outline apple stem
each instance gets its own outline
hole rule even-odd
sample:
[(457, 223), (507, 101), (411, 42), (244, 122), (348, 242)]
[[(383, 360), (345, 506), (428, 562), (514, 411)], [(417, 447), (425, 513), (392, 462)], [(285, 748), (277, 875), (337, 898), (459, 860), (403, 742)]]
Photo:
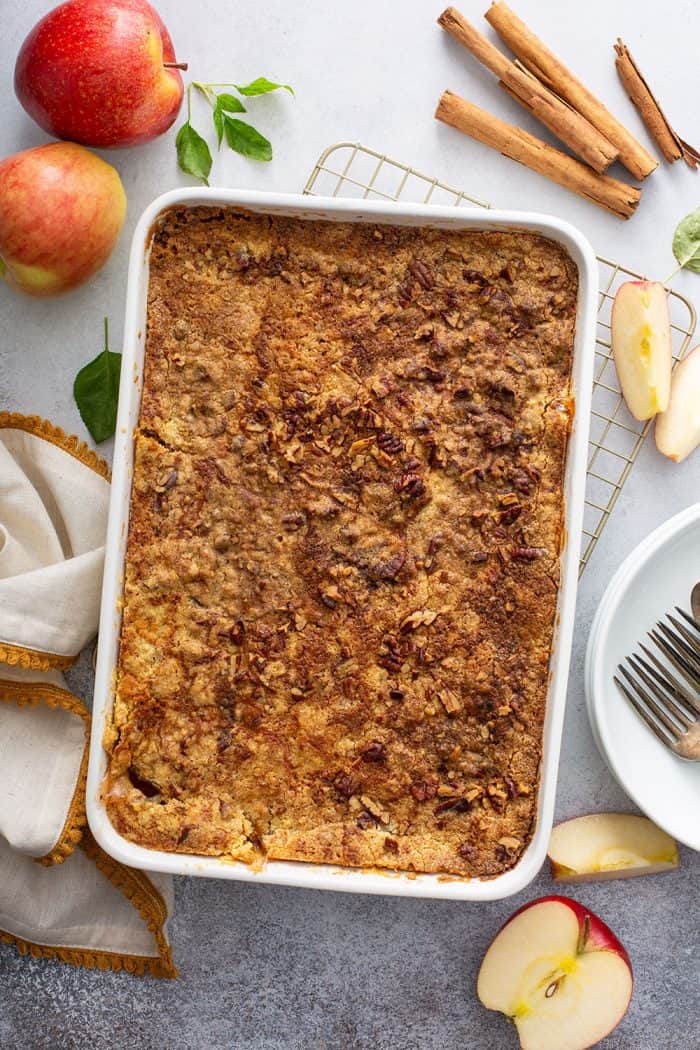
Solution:
[(164, 62), (163, 67), (167, 69), (177, 69), (185, 71), (189, 70), (188, 69), (188, 63), (176, 62)]
[(581, 954), (586, 950), (586, 946), (590, 935), (591, 922), (590, 915), (586, 914), (584, 920), (583, 926), (580, 932), (579, 941), (577, 948), (577, 954)]

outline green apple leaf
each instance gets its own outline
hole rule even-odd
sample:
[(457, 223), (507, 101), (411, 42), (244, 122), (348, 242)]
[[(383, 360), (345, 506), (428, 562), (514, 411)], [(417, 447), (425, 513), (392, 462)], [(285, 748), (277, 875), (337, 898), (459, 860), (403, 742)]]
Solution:
[(115, 431), (118, 401), (121, 361), (121, 354), (110, 351), (108, 345), (108, 319), (104, 318), (105, 345), (103, 350), (90, 362), (79, 371), (74, 382), (73, 393), (82, 420), (96, 443), (101, 443), (113, 435)]
[(272, 144), (250, 125), (237, 119), (225, 115), (224, 120), (225, 135), (229, 147), (235, 151), (247, 157), (260, 161), (270, 161), (272, 157)]
[(220, 149), (223, 140), (224, 130), (224, 116), (223, 111), (217, 103), (212, 112), (213, 121), (216, 131), (218, 145)]
[(283, 89), (294, 95), (294, 91), (290, 85), (273, 82), (264, 77), (260, 77), (246, 85), (234, 85), (241, 95), (248, 96), (256, 96), (269, 93), (279, 89)]
[(207, 143), (192, 126), (188, 120), (178, 131), (176, 139), (176, 144), (178, 163), (180, 167), (184, 172), (202, 180), (208, 186), (208, 178), (212, 165), (212, 157)]
[(217, 108), (229, 113), (246, 112), (246, 108), (240, 101), (238, 98), (228, 93), (221, 93), (217, 95)]
[(682, 219), (674, 233), (672, 245), (673, 253), (681, 268), (685, 268), (700, 274), (700, 208), (697, 208)]

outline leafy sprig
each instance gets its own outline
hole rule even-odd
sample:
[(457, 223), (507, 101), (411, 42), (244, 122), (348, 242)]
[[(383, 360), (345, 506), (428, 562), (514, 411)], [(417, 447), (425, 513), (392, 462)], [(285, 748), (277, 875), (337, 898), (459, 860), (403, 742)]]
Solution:
[(697, 208), (682, 219), (674, 232), (672, 247), (673, 253), (679, 265), (674, 274), (684, 268), (700, 274), (700, 208)]
[(200, 93), (210, 105), (213, 123), (219, 149), (225, 140), (228, 147), (246, 157), (264, 162), (272, 160), (272, 144), (249, 123), (231, 115), (247, 112), (246, 107), (236, 95), (220, 88), (232, 88), (246, 99), (283, 89), (294, 95), (291, 86), (271, 81), (264, 77), (259, 77), (248, 84), (191, 82), (187, 88), (187, 119), (177, 132), (176, 143), (178, 163), (182, 171), (201, 180), (207, 185), (213, 162), (208, 143), (192, 125), (192, 88)]
[(110, 351), (109, 343), (108, 318), (104, 317), (104, 348), (96, 357), (79, 371), (75, 378), (73, 390), (75, 399), (81, 418), (94, 440), (99, 443), (112, 436), (115, 432), (121, 367), (121, 354)]

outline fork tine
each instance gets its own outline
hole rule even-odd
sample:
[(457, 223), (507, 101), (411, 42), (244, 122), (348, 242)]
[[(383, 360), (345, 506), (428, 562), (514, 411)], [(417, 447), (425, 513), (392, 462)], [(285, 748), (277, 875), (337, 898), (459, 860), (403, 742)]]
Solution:
[(691, 666), (700, 674), (700, 656), (697, 655), (692, 647), (688, 645), (686, 641), (672, 630), (665, 622), (659, 621), (656, 626), (661, 630), (675, 650), (686, 659)]
[(638, 658), (657, 679), (669, 689), (673, 691), (678, 700), (684, 705), (689, 714), (693, 711), (700, 715), (700, 703), (656, 656), (651, 651), (644, 643), (640, 643), (640, 647), (647, 657), (655, 665), (655, 669), (640, 657)]
[(676, 605), (675, 609), (696, 631), (700, 633), (700, 623), (690, 614), (688, 612), (677, 606)]
[(648, 632), (649, 636), (668, 658), (674, 666), (690, 683), (695, 688), (700, 688), (700, 678), (690, 664), (656, 631), (654, 630)]
[(700, 644), (686, 627), (670, 613), (666, 616), (685, 640), (694, 653), (696, 658), (700, 658)]
[(632, 686), (637, 694), (651, 710), (658, 720), (661, 721), (666, 728), (673, 737), (675, 741), (680, 736), (682, 729), (672, 719), (669, 715), (664, 706), (661, 706), (651, 694), (643, 689), (639, 683), (626, 669), (623, 665), (619, 665), (618, 669)]
[(634, 655), (628, 658), (628, 662), (635, 670), (660, 703), (675, 720), (680, 723), (679, 732), (687, 729), (695, 720), (694, 715), (688, 716), (674, 696), (670, 695), (667, 684), (661, 676), (657, 675), (666, 691), (664, 693), (647, 673), (644, 661), (639, 657)]
[(613, 679), (615, 683), (639, 716), (664, 746), (673, 751), (675, 743), (674, 740), (669, 739), (667, 735), (639, 702), (635, 696), (631, 693), (620, 679), (615, 675)]

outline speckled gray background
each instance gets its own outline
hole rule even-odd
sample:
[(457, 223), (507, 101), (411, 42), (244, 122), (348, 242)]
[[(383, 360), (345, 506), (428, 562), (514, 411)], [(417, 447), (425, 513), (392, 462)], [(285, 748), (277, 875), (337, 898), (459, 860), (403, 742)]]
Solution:
[[(175, 983), (80, 971), (55, 963), (20, 959), (9, 946), (0, 945), (0, 1050), (426, 1050), (513, 1050), (518, 1041), (506, 1020), (481, 1008), (473, 993), (478, 964), (494, 932), (518, 904), (555, 889), (546, 872), (528, 890), (511, 900), (480, 905), (355, 896), (199, 880), (178, 880), (171, 936), (181, 976)], [(541, 136), (544, 132), (433, 24), (442, 4), (416, 0), (396, 1), (260, 0), (154, 0), (194, 78), (247, 81), (261, 74), (293, 83), (297, 97), (253, 99), (259, 128), (274, 141), (274, 163), (260, 166), (226, 152), (216, 159), (211, 184), (298, 192), (317, 156), (331, 141), (361, 140), (502, 206), (553, 212), (579, 226), (599, 252), (659, 278), (674, 268), (669, 243), (675, 222), (699, 203), (700, 177), (678, 163), (646, 181), (639, 213), (626, 224), (432, 121), (435, 100), (446, 85)], [(120, 346), (128, 243), (138, 214), (155, 195), (187, 181), (176, 171), (172, 132), (146, 147), (106, 155), (120, 170), (129, 198), (128, 220), (117, 251), (102, 272), (82, 290), (54, 301), (35, 302), (0, 291), (0, 407), (39, 413), (86, 438), (71, 398), (72, 376), (101, 346), (102, 316), (110, 315), (113, 347)], [(681, 870), (668, 875), (575, 888), (575, 894), (613, 927), (632, 956), (637, 982), (630, 1010), (603, 1050), (696, 1050), (700, 1045), (700, 858), (683, 849)], [(616, 79), (611, 43), (621, 33), (662, 95), (665, 107), (688, 141), (700, 142), (696, 56), (700, 19), (698, 0), (668, 0), (663, 8), (634, 0), (587, 0), (584, 14), (578, 0), (513, 0), (515, 7), (644, 140), (644, 132)], [(655, 526), (700, 497), (700, 453), (678, 468), (662, 461), (648, 441), (581, 583), (557, 804), (557, 820), (592, 810), (632, 808), (598, 757), (585, 716), (582, 677), (585, 643), (595, 607), (620, 560)], [(58, 0), (0, 0), (0, 122), (3, 155), (46, 140), (23, 113), (10, 91), (15, 55), (30, 26)], [(680, 273), (673, 285), (700, 303), (700, 276)], [(90, 694), (87, 663), (69, 676), (75, 691)], [(461, 0), (466, 17), (479, 23), (487, 0)]]

